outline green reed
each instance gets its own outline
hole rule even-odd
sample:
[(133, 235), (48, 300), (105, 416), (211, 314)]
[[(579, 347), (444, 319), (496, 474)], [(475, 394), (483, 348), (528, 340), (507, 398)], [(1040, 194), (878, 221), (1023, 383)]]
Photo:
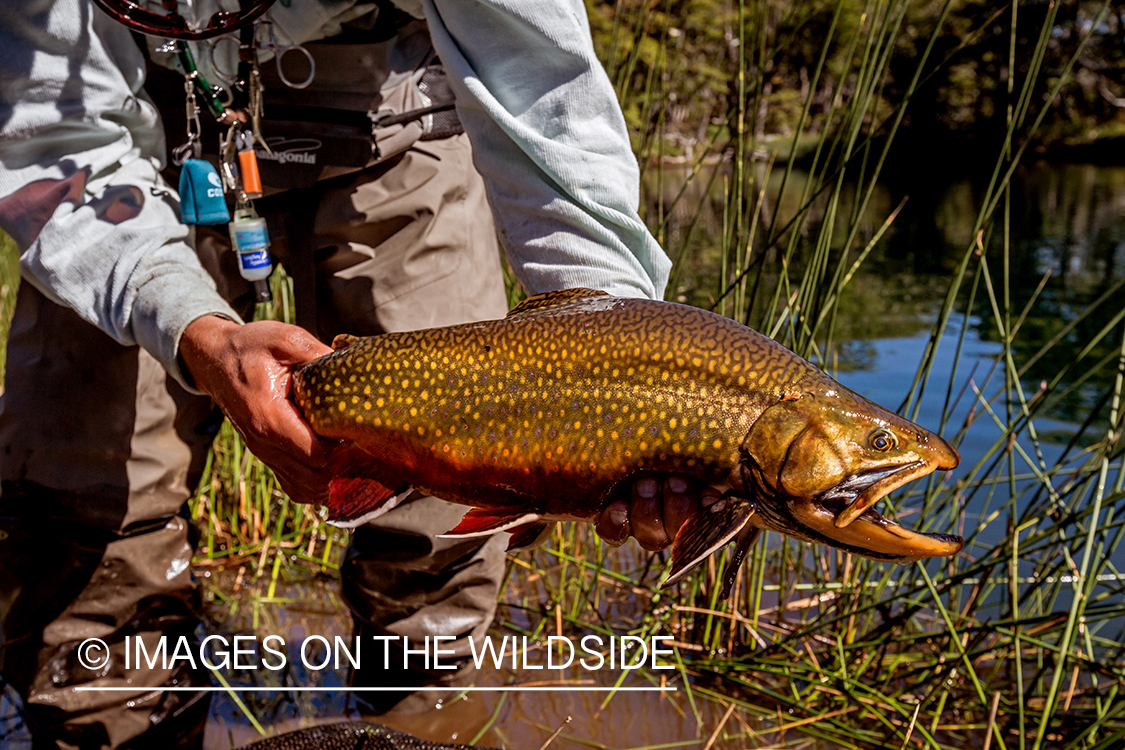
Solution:
[(7, 341), (20, 281), (19, 262), (18, 250), (14, 241), (6, 234), (0, 231), (0, 372), (2, 372), (6, 357)]

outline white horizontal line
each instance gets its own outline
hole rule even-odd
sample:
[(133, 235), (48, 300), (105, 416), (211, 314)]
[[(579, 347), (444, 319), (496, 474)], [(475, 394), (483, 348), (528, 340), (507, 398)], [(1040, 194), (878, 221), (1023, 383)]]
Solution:
[(172, 687), (76, 686), (74, 690), (87, 692), (134, 692), (138, 693), (159, 692), (407, 692), (430, 691), (461, 692), (658, 692), (676, 692), (679, 688), (671, 687), (640, 686), (634, 687), (572, 686), (453, 687), (323, 687), (313, 686), (273, 687), (256, 687), (234, 686), (228, 688), (219, 686), (201, 687)]
[[(901, 580), (890, 580), (885, 584), (879, 580), (862, 581), (856, 584), (833, 581), (821, 583), (799, 583), (791, 587), (797, 591), (833, 590), (842, 590), (856, 585), (868, 588), (879, 588), (885, 586), (889, 588), (924, 588), (926, 584), (922, 579), (912, 580), (905, 579)], [(1015, 582), (1022, 584), (1040, 584), (1071, 583), (1083, 581), (1083, 577), (1070, 574), (1037, 577), (1025, 576), (1016, 578)], [(985, 583), (1000, 585), (1011, 583), (1012, 579), (1006, 576), (983, 578), (964, 578), (957, 583), (964, 587), (974, 586)], [(1096, 581), (1100, 583), (1125, 583), (1125, 573), (1104, 573), (1096, 576)], [(765, 591), (781, 591), (782, 585), (766, 584), (761, 588)], [(947, 583), (948, 579), (933, 580), (935, 585)], [(1087, 579), (1095, 578), (1087, 575)]]

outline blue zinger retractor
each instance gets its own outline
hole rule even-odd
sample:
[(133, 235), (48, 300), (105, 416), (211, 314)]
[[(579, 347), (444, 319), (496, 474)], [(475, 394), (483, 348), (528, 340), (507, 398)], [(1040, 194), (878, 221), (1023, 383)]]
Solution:
[(181, 205), (181, 220), (186, 224), (212, 225), (230, 222), (230, 215), (225, 201), (221, 178), (213, 165), (203, 159), (188, 159), (183, 162), (180, 176), (179, 189)]

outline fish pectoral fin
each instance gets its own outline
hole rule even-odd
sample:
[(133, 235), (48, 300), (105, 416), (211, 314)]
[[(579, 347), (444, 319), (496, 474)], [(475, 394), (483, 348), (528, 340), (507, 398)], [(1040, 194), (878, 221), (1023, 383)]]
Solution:
[(761, 529), (747, 524), (737, 535), (735, 549), (730, 558), (723, 580), (723, 588), (717, 600), (724, 601), (728, 599), (733, 588), (739, 570), (747, 552), (761, 534)]
[(439, 535), (440, 538), (455, 538), (479, 536), (490, 534), (502, 531), (514, 531), (518, 527), (536, 522), (540, 519), (540, 514), (500, 509), (473, 508), (465, 514), (458, 525), (444, 534)]
[(536, 521), (527, 523), (508, 529), (511, 536), (507, 548), (508, 552), (522, 551), (536, 547), (546, 541), (554, 527), (555, 523), (541, 522)]
[(328, 458), (329, 474), (328, 522), (341, 528), (354, 528), (378, 517), (397, 505), (410, 489), (405, 483), (390, 481), (382, 477), (383, 469), (372, 456), (351, 443), (340, 443), (333, 448)]
[(333, 350), (336, 351), (350, 346), (361, 339), (361, 337), (348, 334), (338, 334), (333, 340), (331, 345)]
[[(744, 498), (727, 495), (710, 506), (699, 511), (685, 522), (678, 531), (672, 544), (671, 561), (668, 577), (660, 587), (665, 588), (677, 582), (714, 552), (719, 549), (742, 531), (756, 512), (755, 505)], [(752, 537), (746, 545), (753, 541)]]
[(524, 316), (533, 312), (560, 306), (579, 299), (592, 297), (609, 296), (606, 292), (585, 288), (572, 288), (543, 293), (531, 296), (519, 303), (505, 317)]

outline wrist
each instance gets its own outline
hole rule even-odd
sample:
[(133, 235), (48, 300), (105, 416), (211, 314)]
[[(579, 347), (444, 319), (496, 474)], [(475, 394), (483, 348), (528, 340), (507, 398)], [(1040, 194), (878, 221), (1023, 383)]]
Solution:
[(215, 315), (205, 315), (191, 322), (184, 330), (179, 342), (178, 355), (183, 365), (182, 370), (198, 389), (212, 395), (214, 391), (209, 387), (213, 376), (218, 374), (225, 352), (229, 347), (231, 337), (241, 328), (240, 324), (226, 318)]

